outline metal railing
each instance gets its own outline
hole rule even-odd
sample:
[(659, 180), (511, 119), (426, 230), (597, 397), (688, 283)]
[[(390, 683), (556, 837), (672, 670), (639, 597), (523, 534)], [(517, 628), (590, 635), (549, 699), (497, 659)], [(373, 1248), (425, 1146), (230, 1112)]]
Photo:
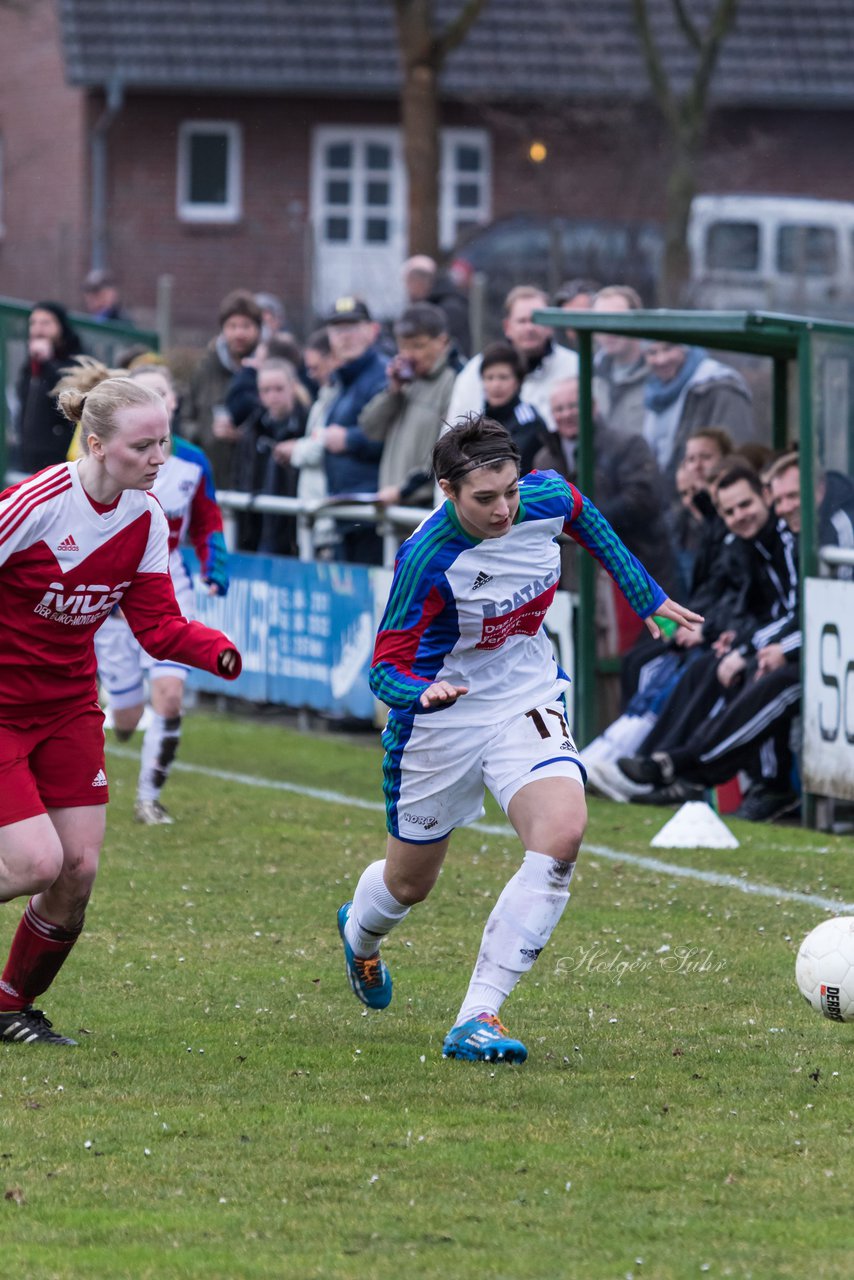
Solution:
[(314, 524), (319, 520), (331, 518), (350, 521), (369, 522), (376, 524), (383, 541), (383, 564), (391, 568), (401, 541), (431, 513), (429, 509), (365, 502), (324, 500), (317, 501), (220, 489), (216, 495), (224, 517), (226, 544), (231, 551), (236, 548), (235, 512), (254, 512), (260, 514), (296, 516), (298, 556), (301, 561), (310, 562), (316, 558), (313, 535)]
[[(296, 517), (299, 560), (310, 563), (316, 559), (313, 537), (314, 523), (322, 518), (370, 521), (376, 524), (383, 539), (383, 565), (392, 568), (399, 544), (432, 512), (428, 509), (399, 506), (384, 506), (378, 503), (335, 502), (330, 500), (310, 501), (303, 499), (226, 490), (218, 490), (217, 500), (223, 513), (224, 532), (227, 549), (237, 551), (235, 512), (249, 512)], [(27, 473), (11, 470), (6, 474), (6, 485), (10, 486), (28, 478)]]
[(854, 567), (854, 549), (831, 546), (819, 547), (818, 556), (821, 565), (836, 569), (843, 567)]
[[(312, 528), (319, 519), (330, 518), (345, 520), (370, 521), (376, 524), (383, 540), (383, 565), (392, 567), (400, 542), (431, 513), (430, 509), (365, 502), (342, 501), (338, 503), (333, 500), (311, 501), (299, 498), (249, 493), (231, 490), (218, 490), (217, 499), (223, 513), (226, 544), (229, 550), (236, 550), (236, 512), (251, 512), (295, 517), (297, 526), (298, 557), (301, 561), (310, 562), (316, 559)], [(854, 550), (827, 545), (819, 548), (818, 557), (821, 564), (832, 570), (843, 567), (854, 567)], [(24, 472), (8, 471), (5, 484), (10, 485), (28, 478)]]

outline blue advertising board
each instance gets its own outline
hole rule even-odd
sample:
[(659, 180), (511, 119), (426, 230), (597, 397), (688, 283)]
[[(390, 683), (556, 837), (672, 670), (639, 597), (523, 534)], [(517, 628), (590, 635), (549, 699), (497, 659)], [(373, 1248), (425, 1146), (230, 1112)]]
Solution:
[(364, 566), (329, 563), (304, 563), (293, 559), (235, 553), (229, 557), (231, 584), (227, 597), (210, 597), (200, 579), (192, 553), (185, 552), (196, 585), (195, 604), (197, 620), (226, 632), (234, 641), (244, 659), (241, 676), (231, 683), (199, 671), (190, 672), (189, 686), (206, 692), (369, 720), (373, 719), (375, 704), (367, 683), (375, 633), (373, 572)]
[[(228, 682), (204, 672), (190, 671), (188, 686), (205, 692), (375, 722), (378, 708), (368, 683), (375, 633), (392, 581), (391, 569), (329, 563), (305, 563), (289, 558), (233, 553), (229, 556), (231, 583), (227, 597), (210, 597), (201, 581), (193, 552), (182, 550), (195, 582), (195, 607), (197, 619), (230, 635), (241, 652), (244, 667), (237, 681)], [(545, 625), (560, 666), (569, 673), (574, 672), (573, 618), (574, 596), (558, 591), (546, 616)], [(572, 723), (574, 685), (567, 690), (567, 706)]]

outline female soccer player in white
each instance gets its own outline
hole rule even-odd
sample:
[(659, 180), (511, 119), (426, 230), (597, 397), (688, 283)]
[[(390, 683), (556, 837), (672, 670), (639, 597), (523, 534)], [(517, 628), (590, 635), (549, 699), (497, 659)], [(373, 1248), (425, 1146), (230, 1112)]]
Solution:
[(118, 602), (143, 647), (159, 659), (172, 658), (233, 679), (240, 673), (240, 656), (227, 636), (182, 617), (168, 570), (168, 524), (150, 491), (165, 460), (169, 431), (164, 403), (156, 394), (128, 379), (115, 376), (86, 393), (68, 387), (58, 398), (68, 421), (81, 423), (85, 452), (78, 462), (54, 465), (0, 494), (0, 851), (0, 901), (31, 894), (0, 979), (0, 1039), (23, 1043), (75, 1044), (57, 1033), (33, 1001), (50, 986), (81, 932), (103, 842), (108, 786), (105, 772), (103, 718), (97, 699), (94, 633)]
[(389, 833), (385, 859), (370, 864), (338, 914), (348, 976), (355, 995), (371, 1008), (386, 1008), (392, 997), (392, 979), (379, 953), (380, 942), (435, 885), (453, 829), (481, 817), (485, 784), (500, 803), (526, 850), (521, 867), (505, 887), (487, 922), (469, 989), (442, 1049), (446, 1057), (524, 1061), (528, 1050), (498, 1021), (501, 1004), (543, 949), (568, 902), (570, 883), (586, 820), (583, 768), (567, 724), (563, 694), (570, 681), (558, 665), (542, 624), (560, 577), (558, 534), (566, 532), (600, 560), (654, 636), (659, 635), (653, 613), (691, 628), (703, 619), (668, 598), (588, 499), (553, 471), (518, 477), (519, 453), (504, 428), (482, 416), (457, 425), (440, 438), (433, 453), (434, 470), (446, 500), (400, 548), (390, 595), (377, 639), (371, 675), (372, 690), (391, 708), (384, 734), (384, 789)]
[[(187, 666), (171, 659), (158, 662), (145, 653), (117, 608), (98, 631), (95, 641), (99, 678), (107, 696), (113, 729), (120, 742), (130, 739), (145, 711), (145, 683), (147, 675), (151, 710), (143, 738), (134, 814), (136, 821), (151, 825), (171, 824), (173, 819), (159, 800), (180, 741)], [(163, 508), (169, 525), (169, 565), (177, 600), (185, 617), (193, 617), (193, 584), (178, 545), (187, 537), (193, 545), (199, 560), (202, 578), (212, 595), (225, 595), (228, 588), (227, 554), (223, 534), (223, 520), (216, 498), (211, 465), (201, 449), (173, 435), (166, 461), (151, 489)], [(131, 367), (128, 377), (158, 394), (164, 402), (171, 424), (178, 403), (167, 366), (145, 361)], [(94, 385), (110, 372), (103, 367), (88, 361)]]

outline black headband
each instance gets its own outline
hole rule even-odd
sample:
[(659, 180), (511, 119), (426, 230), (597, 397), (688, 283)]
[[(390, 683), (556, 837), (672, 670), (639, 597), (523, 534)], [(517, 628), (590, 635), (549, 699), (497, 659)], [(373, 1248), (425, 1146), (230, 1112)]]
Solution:
[(518, 467), (519, 459), (515, 454), (506, 453), (479, 459), (469, 460), (466, 464), (454, 469), (446, 478), (450, 482), (457, 480), (477, 469), (505, 462), (512, 462)]

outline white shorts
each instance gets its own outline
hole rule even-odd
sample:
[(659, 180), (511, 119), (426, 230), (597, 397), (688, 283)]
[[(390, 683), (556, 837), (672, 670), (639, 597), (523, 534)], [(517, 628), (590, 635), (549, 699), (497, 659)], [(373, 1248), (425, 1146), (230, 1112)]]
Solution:
[(382, 737), (385, 753), (383, 768), (388, 832), (403, 842), (428, 843), (444, 839), (455, 827), (466, 825), (483, 816), (484, 787), (488, 788), (506, 814), (512, 797), (527, 783), (550, 777), (568, 777), (583, 787), (587, 775), (567, 726), (565, 704), (560, 698), (495, 726), (460, 725), (449, 728), (436, 715), (416, 715), (411, 725), (390, 718)]
[(185, 680), (190, 668), (180, 663), (155, 660), (143, 650), (123, 617), (112, 613), (95, 633), (95, 645), (100, 683), (107, 696), (109, 706), (115, 711), (145, 703), (145, 681), (166, 676)]

